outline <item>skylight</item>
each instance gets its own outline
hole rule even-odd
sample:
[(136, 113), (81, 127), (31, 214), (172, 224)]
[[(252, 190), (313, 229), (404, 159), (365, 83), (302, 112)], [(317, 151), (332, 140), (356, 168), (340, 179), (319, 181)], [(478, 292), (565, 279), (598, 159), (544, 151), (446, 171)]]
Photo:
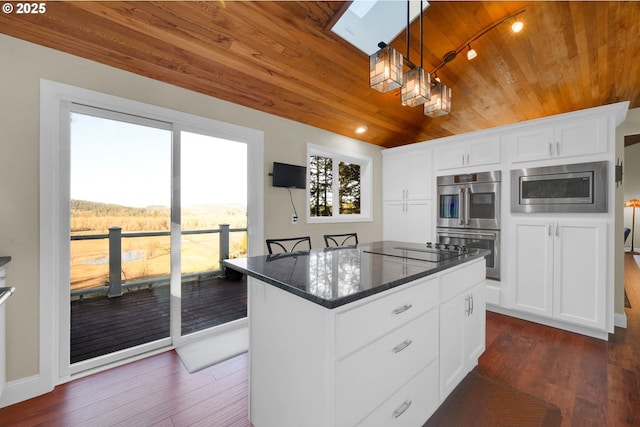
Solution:
[[(354, 0), (333, 27), (332, 31), (368, 55), (375, 53), (379, 49), (377, 44), (381, 41), (389, 43), (394, 39), (407, 27), (407, 2), (399, 0)], [(413, 21), (419, 14), (420, 0), (410, 0), (410, 20)], [(427, 9), (429, 5), (428, 1), (423, 1), (423, 9)]]

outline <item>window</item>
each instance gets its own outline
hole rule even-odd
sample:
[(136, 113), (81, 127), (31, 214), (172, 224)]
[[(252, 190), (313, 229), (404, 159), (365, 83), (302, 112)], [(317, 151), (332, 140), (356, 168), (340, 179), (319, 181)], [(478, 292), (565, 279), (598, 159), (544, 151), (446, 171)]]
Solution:
[(371, 158), (355, 154), (348, 154), (332, 148), (308, 144), (308, 151), (307, 220), (309, 223), (328, 222), (371, 221), (371, 191), (372, 185)]

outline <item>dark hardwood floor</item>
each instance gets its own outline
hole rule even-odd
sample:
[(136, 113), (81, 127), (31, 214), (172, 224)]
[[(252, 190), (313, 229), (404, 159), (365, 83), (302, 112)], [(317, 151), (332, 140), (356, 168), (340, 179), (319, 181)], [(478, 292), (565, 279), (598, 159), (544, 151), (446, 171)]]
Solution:
[[(628, 329), (617, 329), (607, 342), (492, 313), (487, 313), (487, 349), (479, 361), (478, 371), (559, 407), (563, 413), (562, 426), (586, 426), (609, 427), (640, 426), (640, 270), (630, 254), (625, 255), (625, 284), (632, 308), (627, 308)], [(247, 416), (247, 388), (248, 370), (246, 353), (194, 374), (188, 374), (173, 350), (152, 357), (58, 386), (53, 392), (0, 410), (0, 426), (225, 426), (251, 426)]]
[(640, 426), (640, 269), (631, 254), (625, 254), (625, 286), (632, 308), (626, 308), (628, 328), (615, 328), (615, 334), (610, 334), (608, 342), (547, 327), (505, 316), (488, 313), (487, 322), (486, 350), (479, 360), (478, 372), (499, 380), (529, 394), (558, 406), (562, 412), (562, 426), (589, 426), (606, 427)]

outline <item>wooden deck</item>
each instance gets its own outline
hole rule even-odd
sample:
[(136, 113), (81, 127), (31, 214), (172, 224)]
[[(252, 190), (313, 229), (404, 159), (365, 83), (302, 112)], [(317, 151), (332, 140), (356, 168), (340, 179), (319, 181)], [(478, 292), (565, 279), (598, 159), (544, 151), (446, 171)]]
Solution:
[[(153, 341), (169, 336), (169, 285), (127, 291), (120, 297), (110, 298), (106, 296), (85, 297), (81, 300), (71, 302), (71, 363), (74, 363)], [(246, 317), (247, 313), (247, 290), (246, 277), (239, 281), (227, 281), (223, 279), (209, 279), (182, 283), (182, 335)]]

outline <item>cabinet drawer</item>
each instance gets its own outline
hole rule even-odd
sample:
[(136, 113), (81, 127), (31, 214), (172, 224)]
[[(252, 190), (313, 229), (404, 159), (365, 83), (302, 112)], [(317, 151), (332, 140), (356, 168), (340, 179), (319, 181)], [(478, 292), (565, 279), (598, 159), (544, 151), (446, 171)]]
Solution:
[(439, 321), (438, 310), (434, 308), (416, 319), (383, 337), (368, 346), (337, 363), (335, 388), (336, 392), (336, 418), (339, 425), (351, 426), (361, 420), (403, 385), (429, 363), (437, 360)]
[(384, 293), (377, 299), (336, 315), (336, 358), (341, 358), (378, 338), (432, 308), (438, 306), (439, 300), (438, 278), (434, 278), (421, 281), (415, 285), (410, 285), (406, 288), (391, 294)]
[(438, 393), (438, 361), (433, 361), (403, 387), (380, 406), (357, 426), (368, 427), (398, 427), (402, 426), (413, 427), (423, 425), (439, 406)]
[(461, 268), (444, 275), (441, 278), (441, 292), (442, 302), (446, 301), (462, 292), (466, 289), (468, 289), (485, 279), (486, 275), (486, 264), (483, 258), (480, 262), (474, 262), (470, 265), (466, 264)]

